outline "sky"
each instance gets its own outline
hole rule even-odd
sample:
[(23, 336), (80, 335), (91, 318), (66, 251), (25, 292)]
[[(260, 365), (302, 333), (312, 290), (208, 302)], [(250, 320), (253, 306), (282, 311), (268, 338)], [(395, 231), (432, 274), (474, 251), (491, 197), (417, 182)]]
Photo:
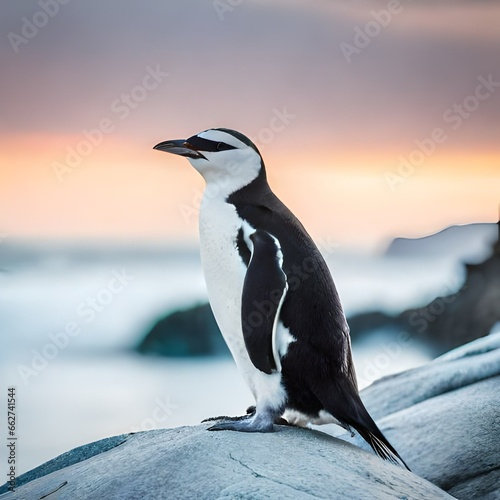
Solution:
[(330, 245), (371, 249), (382, 248), (393, 236), (425, 236), (452, 224), (497, 221), (500, 196), (500, 4), (492, 1), (380, 1), (274, 0), (204, 0), (168, 1), (29, 0), (4, 2), (0, 22), (0, 240), (46, 240), (193, 243), (197, 241), (197, 213), (204, 182), (185, 159), (151, 149), (162, 140), (185, 138), (210, 127), (229, 127), (240, 131), (255, 140), (264, 158), (271, 188), (295, 213), (316, 240)]

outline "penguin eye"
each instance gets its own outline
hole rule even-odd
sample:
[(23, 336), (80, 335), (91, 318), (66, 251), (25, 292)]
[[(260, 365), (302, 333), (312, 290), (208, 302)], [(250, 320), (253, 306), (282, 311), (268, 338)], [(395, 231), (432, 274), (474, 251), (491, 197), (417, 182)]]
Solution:
[(227, 144), (222, 142), (218, 142), (217, 145), (217, 151), (221, 151), (225, 150), (236, 149), (236, 148)]

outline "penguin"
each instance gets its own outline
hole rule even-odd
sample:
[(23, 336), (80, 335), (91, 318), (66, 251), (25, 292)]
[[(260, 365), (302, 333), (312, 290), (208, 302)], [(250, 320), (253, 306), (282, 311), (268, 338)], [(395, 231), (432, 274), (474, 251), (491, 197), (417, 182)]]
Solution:
[(185, 157), (203, 177), (206, 183), (199, 211), (200, 252), (210, 304), (221, 332), (238, 368), (254, 397), (255, 405), (242, 417), (222, 417), (209, 429), (214, 431), (229, 430), (248, 432), (272, 432), (276, 423), (299, 425), (335, 423), (351, 431), (355, 429), (381, 458), (408, 468), (396, 450), (378, 428), (360, 399), (352, 356), (349, 329), (333, 278), (319, 250), (301, 223), (272, 191), (268, 183), (263, 159), (256, 145), (240, 132), (225, 128), (211, 128), (184, 140), (170, 140), (158, 143), (154, 149)]

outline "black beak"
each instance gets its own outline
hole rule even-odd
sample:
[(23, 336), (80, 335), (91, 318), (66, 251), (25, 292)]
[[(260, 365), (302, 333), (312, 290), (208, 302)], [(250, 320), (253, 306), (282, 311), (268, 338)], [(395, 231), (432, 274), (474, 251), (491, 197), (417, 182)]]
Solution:
[(198, 159), (201, 158), (206, 159), (204, 155), (203, 155), (185, 140), (168, 140), (155, 145), (153, 149), (170, 153), (194, 159)]

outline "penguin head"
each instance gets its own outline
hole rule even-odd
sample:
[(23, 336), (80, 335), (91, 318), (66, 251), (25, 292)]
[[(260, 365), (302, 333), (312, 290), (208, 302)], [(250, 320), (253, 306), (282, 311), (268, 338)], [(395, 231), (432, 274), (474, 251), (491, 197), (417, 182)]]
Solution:
[(236, 131), (224, 128), (213, 128), (201, 132), (185, 140), (170, 140), (159, 143), (153, 149), (159, 150), (186, 157), (191, 164), (204, 178), (207, 184), (216, 183), (227, 194), (247, 185), (259, 176), (265, 176), (265, 167), (261, 156), (255, 144), (247, 137)]

